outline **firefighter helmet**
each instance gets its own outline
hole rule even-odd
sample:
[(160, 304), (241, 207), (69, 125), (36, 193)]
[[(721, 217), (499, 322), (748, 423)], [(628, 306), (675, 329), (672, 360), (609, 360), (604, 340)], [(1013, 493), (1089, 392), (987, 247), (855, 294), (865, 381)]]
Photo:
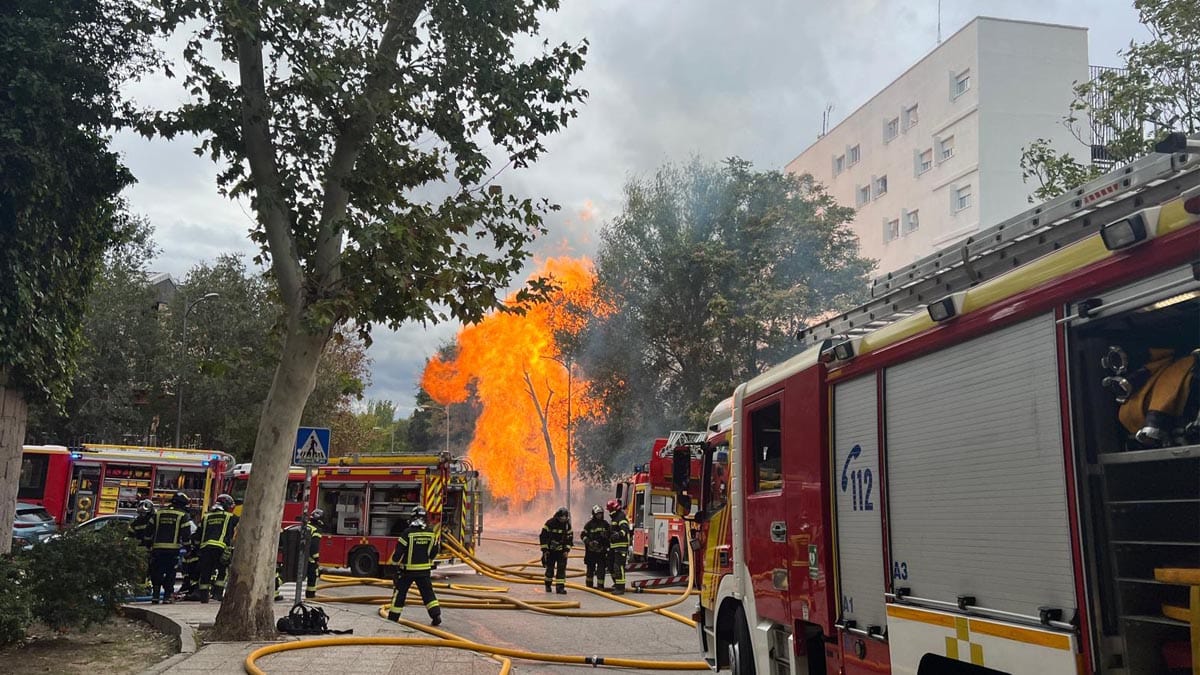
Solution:
[(137, 512), (140, 514), (148, 514), (154, 512), (154, 503), (149, 499), (143, 499), (137, 503)]
[(317, 508), (312, 511), (309, 517), (309, 522), (312, 523), (323, 524), (324, 520), (325, 513), (323, 509)]
[(607, 501), (606, 506), (607, 510), (611, 513), (616, 511), (621, 508), (621, 502), (616, 499), (611, 499)]
[(555, 518), (565, 519), (569, 519), (570, 515), (569, 510), (565, 507), (559, 507), (555, 513)]
[(177, 492), (171, 497), (170, 504), (173, 506), (183, 509), (188, 507), (190, 503), (190, 499), (187, 494), (181, 492)]
[(413, 507), (411, 514), (411, 517), (415, 519), (424, 519), (427, 514), (426, 510), (422, 505), (418, 505)]
[(593, 516), (601, 516), (604, 512), (602, 507), (598, 503), (592, 507), (591, 512)]
[(233, 497), (227, 494), (220, 494), (215, 499), (215, 505), (220, 507), (225, 511), (232, 511), (235, 505)]

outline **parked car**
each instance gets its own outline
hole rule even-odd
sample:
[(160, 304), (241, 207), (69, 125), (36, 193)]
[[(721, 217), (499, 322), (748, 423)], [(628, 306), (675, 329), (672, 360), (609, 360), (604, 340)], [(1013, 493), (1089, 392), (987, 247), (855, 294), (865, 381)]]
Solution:
[(58, 529), (54, 519), (44, 507), (36, 504), (17, 502), (13, 533), (13, 546), (14, 550), (47, 540), (57, 533)]
[(106, 531), (111, 528), (122, 528), (122, 532), (126, 531), (135, 518), (134, 516), (126, 514), (109, 514), (95, 517), (81, 523), (69, 529), (67, 533), (91, 532)]

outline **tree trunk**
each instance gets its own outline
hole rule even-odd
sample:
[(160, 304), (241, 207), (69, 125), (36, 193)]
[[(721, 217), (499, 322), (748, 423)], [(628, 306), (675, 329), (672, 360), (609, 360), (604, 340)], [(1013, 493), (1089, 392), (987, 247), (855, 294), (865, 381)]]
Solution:
[(553, 395), (553, 390), (549, 390), (544, 407), (538, 398), (529, 373), (526, 369), (523, 373), (529, 395), (534, 405), (540, 422), (550, 470), (556, 496), (562, 494), (562, 488), (556, 465), (556, 454), (554, 450), (553, 443), (549, 430), (549, 408)]
[(19, 390), (3, 386), (8, 380), (8, 370), (0, 367), (0, 555), (11, 553), (12, 537), (22, 460), (22, 452), (25, 436), (28, 408), (23, 396)]
[(298, 427), (308, 397), (314, 389), (317, 365), (331, 331), (324, 330), (316, 334), (306, 332), (300, 319), (293, 317), (289, 322), (283, 350), (262, 414), (252, 459), (253, 467), (248, 483), (226, 592), (215, 622), (214, 639), (222, 641), (274, 639), (276, 633), (273, 596), (277, 550), (287, 478)]

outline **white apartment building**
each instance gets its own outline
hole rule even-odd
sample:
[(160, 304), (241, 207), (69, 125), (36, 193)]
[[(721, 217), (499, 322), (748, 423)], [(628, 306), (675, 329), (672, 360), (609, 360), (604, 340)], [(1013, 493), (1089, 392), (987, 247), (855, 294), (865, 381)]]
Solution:
[(879, 260), (878, 277), (1028, 208), (1027, 198), (1036, 186), (1023, 184), (1019, 164), (1021, 148), (1037, 138), (1048, 138), (1056, 148), (1077, 150), (1076, 159), (1084, 163), (1091, 161), (1087, 151), (1060, 122), (1074, 99), (1072, 86), (1089, 78), (1086, 28), (978, 17), (959, 30), (785, 166), (788, 172), (812, 174), (840, 203), (857, 209), (853, 228), (859, 237), (862, 256)]

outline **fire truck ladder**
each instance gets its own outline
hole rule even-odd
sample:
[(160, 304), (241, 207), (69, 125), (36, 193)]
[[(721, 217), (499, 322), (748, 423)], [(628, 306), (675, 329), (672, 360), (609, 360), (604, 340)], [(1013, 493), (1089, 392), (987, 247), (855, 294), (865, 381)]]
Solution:
[(1117, 169), (1066, 194), (1046, 202), (871, 282), (871, 300), (838, 316), (799, 330), (796, 338), (807, 345), (838, 337), (857, 337), (912, 314), (932, 302), (1001, 275), (1032, 260), (1098, 232), (1103, 227), (1200, 186), (1200, 135), (1172, 134), (1155, 148), (1157, 152)]
[(669, 431), (668, 438), (665, 449), (669, 450), (684, 444), (696, 444), (705, 440), (706, 432), (700, 431)]

